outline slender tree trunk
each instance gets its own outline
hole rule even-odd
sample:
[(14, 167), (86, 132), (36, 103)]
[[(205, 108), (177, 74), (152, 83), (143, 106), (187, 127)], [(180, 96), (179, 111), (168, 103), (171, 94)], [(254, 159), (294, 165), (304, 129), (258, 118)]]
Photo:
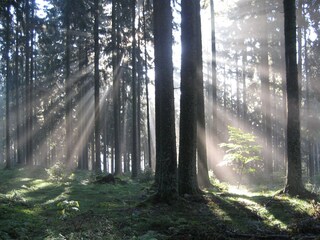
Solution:
[(136, 178), (138, 174), (138, 164), (140, 163), (140, 159), (138, 159), (138, 134), (137, 129), (138, 131), (137, 114), (137, 86), (136, 79), (137, 81), (136, 75), (137, 71), (136, 70), (136, 33), (135, 26), (136, 12), (135, 14), (136, 8), (136, 0), (131, 0), (132, 2), (132, 35), (133, 39), (132, 48), (132, 120), (132, 173), (132, 178)]
[(30, 118), (29, 121), (29, 129), (30, 133), (29, 146), (30, 160), (30, 164), (36, 164), (36, 159), (33, 159), (33, 152), (35, 145), (34, 147), (33, 140), (34, 136), (33, 125), (33, 110), (34, 106), (33, 95), (34, 81), (34, 77), (36, 77), (35, 72), (34, 50), (34, 37), (35, 11), (35, 0), (31, 0), (31, 18), (29, 32), (30, 30), (30, 83), (28, 93), (29, 91), (28, 100), (28, 105), (27, 105)]
[(65, 159), (68, 166), (69, 167), (71, 167), (71, 148), (72, 150), (71, 141), (72, 137), (71, 136), (72, 133), (71, 128), (72, 123), (71, 102), (71, 87), (70, 68), (71, 50), (70, 52), (71, 43), (70, 22), (71, 7), (69, 2), (66, 3), (65, 16), (65, 27), (66, 31), (65, 42), (65, 102), (66, 130), (66, 138), (65, 149), (66, 159)]
[(30, 92), (31, 85), (30, 74), (30, 57), (31, 53), (30, 42), (30, 7), (29, 0), (26, 0), (25, 9), (26, 22), (25, 37), (25, 78), (26, 88), (25, 86), (26, 107), (25, 111), (26, 111), (25, 135), (25, 137), (24, 142), (25, 140), (26, 161), (27, 165), (31, 165), (33, 164), (32, 153), (31, 151), (32, 147), (31, 140), (32, 142), (31, 129), (32, 128), (31, 121), (32, 116), (31, 113)]
[[(84, 96), (82, 107), (82, 111), (84, 115), (83, 123), (82, 127), (84, 131), (81, 133), (85, 136), (83, 136), (83, 140), (82, 153), (81, 152), (83, 164), (83, 169), (88, 170), (89, 168), (89, 139), (91, 126), (88, 126), (88, 125), (90, 121), (90, 112), (88, 109), (88, 107), (90, 99), (86, 97), (85, 97), (89, 91), (90, 84), (88, 83), (89, 81), (87, 71), (85, 71), (85, 75), (83, 76), (82, 83), (82, 96)], [(88, 39), (86, 39), (85, 42), (85, 47), (83, 63), (83, 68), (87, 69), (89, 65), (88, 52), (89, 54), (89, 46)]]
[(197, 81), (198, 79), (197, 86), (197, 142), (198, 164), (198, 178), (200, 186), (204, 187), (208, 187), (211, 185), (208, 173), (207, 154), (207, 142), (206, 138), (207, 138), (205, 118), (204, 90), (203, 75), (202, 47), (201, 27), (200, 4), (195, 6), (200, 8), (198, 9), (195, 10), (200, 13), (196, 16), (197, 25), (199, 26), (196, 27), (197, 31), (196, 35), (197, 37), (197, 46), (198, 50), (197, 51)]
[[(132, 143), (129, 141), (127, 141), (130, 136), (129, 136), (127, 128), (128, 120), (128, 104), (126, 88), (127, 86), (126, 79), (122, 79), (121, 90), (121, 95), (120, 99), (121, 101), (120, 106), (122, 106), (122, 110), (120, 115), (120, 119), (121, 119), (119, 124), (120, 126), (120, 139), (121, 144), (120, 146), (121, 152), (121, 156), (123, 163), (123, 172), (126, 173), (130, 171), (129, 164), (130, 166), (130, 162), (127, 162), (127, 154), (130, 150), (131, 148), (128, 143), (128, 142)], [(121, 68), (120, 73), (121, 76), (122, 74), (123, 68)]]
[(145, 78), (146, 98), (147, 107), (146, 105), (147, 111), (147, 134), (148, 154), (148, 166), (151, 170), (153, 168), (152, 164), (151, 141), (151, 137), (150, 118), (150, 110), (149, 93), (148, 84), (149, 86), (148, 68), (147, 49), (147, 38), (146, 25), (145, 6), (145, 0), (143, 0), (143, 19), (144, 25), (143, 29), (144, 33), (144, 62)]
[(217, 136), (217, 122), (218, 124), (217, 109), (218, 105), (217, 98), (217, 72), (216, 67), (217, 69), (216, 56), (216, 46), (215, 21), (214, 0), (210, 0), (211, 14), (211, 44), (212, 60), (211, 64), (212, 72), (212, 89), (213, 109), (212, 108), (213, 113), (212, 134), (214, 140)]
[[(119, 127), (120, 121), (120, 79), (119, 75), (120, 61), (117, 48), (118, 46), (117, 41), (118, 43), (117, 32), (117, 0), (112, 0), (112, 51), (113, 51), (112, 55), (113, 77), (113, 95), (114, 117), (114, 156), (114, 172), (116, 176), (122, 173), (121, 151), (120, 148), (120, 125)], [(113, 172), (113, 167), (112, 170)]]
[[(141, 85), (142, 73), (143, 69), (142, 68), (142, 63), (140, 55), (141, 49), (141, 40), (138, 34), (136, 37), (137, 48), (136, 49), (136, 61), (137, 81), (137, 105), (136, 103), (137, 109), (137, 157), (138, 161), (137, 168), (138, 166), (138, 171), (141, 171), (142, 154), (141, 153), (141, 104), (142, 83)], [(136, 16), (138, 22), (138, 26), (137, 30), (138, 32), (142, 32), (141, 27), (141, 22), (140, 15), (138, 15), (138, 19)]]
[(307, 120), (308, 138), (307, 137), (308, 152), (309, 172), (309, 177), (311, 182), (313, 183), (315, 179), (314, 180), (315, 174), (315, 167), (313, 151), (314, 140), (314, 136), (312, 130), (312, 126), (311, 122), (314, 114), (311, 110), (311, 106), (312, 102), (311, 97), (310, 78), (309, 73), (310, 69), (309, 64), (308, 45), (307, 34), (307, 28), (308, 27), (304, 26), (304, 42), (305, 62), (304, 62), (306, 81), (306, 94)]
[[(285, 47), (285, 42), (284, 37), (280, 43), (283, 46), (280, 51), (281, 51), (281, 60), (282, 58), (280, 69), (280, 73), (282, 81), (281, 87), (282, 97), (282, 114), (283, 122), (286, 122), (287, 118), (287, 103), (286, 76), (286, 66)], [(287, 130), (286, 132), (287, 125), (285, 124), (281, 130), (281, 132), (282, 132), (280, 141), (282, 142), (282, 149), (281, 147), (283, 160), (283, 164), (287, 169), (287, 141), (286, 143), (287, 135)], [(283, 27), (280, 28), (280, 32), (284, 32), (284, 25), (283, 23)]]
[(20, 45), (19, 32), (19, 26), (18, 21), (17, 19), (16, 33), (16, 37), (15, 35), (16, 40), (15, 57), (15, 93), (16, 97), (15, 101), (16, 109), (16, 131), (17, 157), (17, 162), (18, 164), (22, 164), (22, 151), (21, 147), (20, 130), (20, 106), (19, 95), (20, 89), (19, 76), (19, 49)]
[(85, 88), (84, 79), (85, 81), (84, 72), (85, 61), (84, 52), (85, 52), (84, 43), (83, 39), (80, 36), (78, 43), (78, 59), (79, 65), (78, 67), (80, 75), (79, 88), (79, 93), (80, 97), (79, 104), (79, 112), (78, 116), (79, 120), (78, 137), (79, 150), (78, 155), (78, 169), (84, 169), (84, 157), (85, 139), (85, 121), (84, 100), (85, 95), (84, 86)]
[(9, 53), (10, 47), (10, 27), (11, 21), (10, 12), (10, 8), (9, 3), (6, 10), (6, 16), (5, 37), (5, 50), (6, 70), (6, 122), (6, 138), (5, 136), (6, 142), (5, 154), (6, 164), (6, 168), (10, 169), (13, 167), (13, 163), (11, 158), (10, 155), (10, 108), (9, 110), (10, 104), (10, 96), (9, 98), (10, 92), (10, 87), (11, 75), (10, 70), (11, 72), (10, 65), (10, 57)]
[(100, 136), (100, 98), (99, 94), (100, 94), (99, 62), (100, 49), (99, 48), (99, 0), (94, 0), (94, 54), (95, 52), (94, 59), (94, 91), (95, 119), (95, 152), (95, 162), (96, 166), (95, 167), (95, 171), (99, 173), (101, 172), (101, 163)]

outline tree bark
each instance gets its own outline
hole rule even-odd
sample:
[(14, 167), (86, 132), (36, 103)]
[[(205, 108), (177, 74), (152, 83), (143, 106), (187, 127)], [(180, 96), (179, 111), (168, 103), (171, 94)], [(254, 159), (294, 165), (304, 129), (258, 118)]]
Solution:
[(100, 98), (99, 93), (100, 95), (100, 91), (99, 64), (100, 51), (99, 42), (99, 0), (94, 0), (94, 54), (94, 97), (95, 113), (94, 118), (95, 116), (95, 152), (95, 171), (99, 173), (101, 172), (101, 159), (100, 154), (101, 156), (100, 143)]
[(65, 42), (65, 100), (66, 132), (66, 138), (65, 149), (66, 159), (65, 159), (68, 166), (69, 167), (72, 162), (71, 159), (71, 151), (72, 147), (71, 144), (72, 138), (71, 134), (72, 134), (71, 128), (72, 122), (71, 103), (72, 99), (71, 92), (71, 87), (70, 68), (71, 50), (70, 52), (71, 42), (70, 24), (70, 20), (71, 8), (70, 3), (66, 2), (65, 14), (65, 27), (66, 31)]
[(181, 0), (181, 42), (182, 46), (181, 67), (181, 87), (180, 110), (180, 139), (179, 162), (179, 167), (178, 171), (179, 177), (178, 182), (180, 195), (189, 194), (193, 195), (199, 192), (198, 184), (196, 174), (196, 163), (197, 119), (197, 85), (199, 81), (198, 70), (199, 72), (198, 54), (199, 48), (197, 47), (198, 41), (197, 17), (199, 13), (198, 10), (199, 0)]
[(5, 37), (5, 53), (4, 53), (6, 64), (6, 103), (5, 101), (6, 110), (5, 114), (6, 118), (5, 126), (6, 132), (5, 137), (6, 141), (5, 154), (6, 164), (6, 168), (10, 169), (13, 167), (13, 163), (10, 154), (10, 102), (10, 85), (11, 75), (10, 70), (11, 72), (10, 65), (10, 57), (9, 53), (10, 49), (10, 26), (11, 22), (10, 11), (10, 5), (8, 4), (7, 8), (5, 11), (6, 16)]
[(33, 164), (32, 153), (32, 135), (31, 137), (32, 127), (31, 121), (32, 115), (32, 111), (30, 99), (31, 99), (30, 95), (31, 93), (30, 92), (32, 81), (30, 78), (31, 74), (30, 73), (30, 57), (31, 53), (30, 40), (30, 7), (29, 0), (26, 0), (25, 9), (26, 22), (25, 37), (25, 78), (26, 88), (25, 86), (26, 107), (25, 111), (26, 111), (25, 135), (24, 142), (25, 140), (26, 161), (27, 165), (31, 165)]
[(212, 132), (211, 134), (214, 139), (217, 137), (217, 126), (218, 122), (217, 111), (218, 104), (217, 103), (217, 73), (216, 50), (215, 21), (215, 13), (214, 0), (210, 0), (211, 14), (211, 44), (212, 60), (211, 64), (212, 74), (212, 92), (213, 110), (212, 108), (213, 113)]
[[(22, 164), (22, 154), (20, 134), (20, 106), (19, 95), (20, 90), (19, 73), (19, 49), (20, 45), (19, 32), (19, 24), (18, 19), (17, 19), (15, 39), (15, 87), (15, 92), (16, 100), (15, 98), (16, 112), (16, 134), (17, 154), (17, 162), (18, 164)], [(17, 8), (16, 11), (18, 11)], [(18, 15), (17, 12), (16, 15)]]
[(285, 57), (286, 61), (287, 99), (288, 106), (287, 129), (287, 151), (288, 161), (286, 183), (284, 190), (287, 193), (293, 195), (298, 195), (304, 193), (305, 190), (302, 183), (302, 177), (300, 143), (300, 108), (299, 93), (298, 72), (297, 68), (296, 45), (296, 12), (295, 0), (283, 0), (284, 7), (285, 25)]
[[(114, 172), (116, 176), (122, 173), (121, 151), (120, 148), (120, 75), (120, 70), (119, 72), (120, 65), (120, 61), (117, 46), (118, 48), (117, 27), (117, 0), (112, 0), (112, 56), (113, 78), (113, 104), (114, 112), (113, 110), (114, 118)], [(112, 163), (112, 168), (111, 172), (113, 172), (113, 160)]]
[(197, 142), (198, 164), (198, 175), (199, 185), (202, 187), (207, 187), (211, 186), (208, 172), (207, 155), (207, 138), (205, 118), (205, 114), (204, 91), (203, 72), (202, 49), (201, 24), (200, 9), (200, 4), (198, 4), (196, 10), (198, 14), (196, 16), (197, 26), (197, 48), (198, 48), (197, 53), (197, 81), (198, 79), (197, 86)]
[(136, 65), (136, 31), (135, 27), (136, 13), (135, 14), (136, 8), (136, 0), (131, 0), (132, 2), (132, 36), (133, 40), (132, 45), (132, 178), (136, 178), (138, 174), (139, 170), (140, 159), (138, 159), (138, 123), (137, 110), (138, 112), (137, 105), (137, 82), (136, 84), (137, 79), (136, 74), (137, 74)]
[(177, 194), (177, 167), (176, 144), (174, 106), (173, 72), (172, 53), (172, 15), (170, 3), (170, 0), (154, 0), (154, 27), (155, 73), (155, 84), (156, 118), (156, 177), (157, 195), (161, 201), (171, 201), (175, 199)]
[(146, 96), (147, 120), (147, 134), (148, 154), (148, 166), (151, 170), (153, 168), (152, 163), (151, 143), (151, 136), (150, 117), (150, 110), (149, 91), (149, 84), (148, 69), (147, 50), (147, 42), (146, 21), (145, 10), (146, 12), (145, 5), (146, 5), (145, 0), (143, 0), (143, 19), (144, 25), (143, 29), (144, 35), (144, 60), (145, 80)]

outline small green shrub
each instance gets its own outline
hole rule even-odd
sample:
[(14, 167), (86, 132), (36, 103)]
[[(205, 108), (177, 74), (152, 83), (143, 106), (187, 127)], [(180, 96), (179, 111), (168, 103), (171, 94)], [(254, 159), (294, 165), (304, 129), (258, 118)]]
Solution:
[(47, 169), (46, 170), (47, 174), (49, 175), (49, 179), (57, 182), (64, 181), (66, 181), (70, 175), (70, 171), (68, 171), (65, 163), (58, 161), (51, 167)]
[(219, 146), (225, 149), (225, 155), (221, 164), (219, 165), (224, 165), (231, 166), (234, 171), (238, 174), (239, 178), (239, 185), (241, 184), (242, 176), (248, 173), (253, 173), (257, 170), (255, 162), (261, 160), (261, 146), (257, 145), (256, 138), (252, 133), (247, 133), (238, 128), (233, 127), (228, 125), (229, 138), (227, 143), (221, 143)]

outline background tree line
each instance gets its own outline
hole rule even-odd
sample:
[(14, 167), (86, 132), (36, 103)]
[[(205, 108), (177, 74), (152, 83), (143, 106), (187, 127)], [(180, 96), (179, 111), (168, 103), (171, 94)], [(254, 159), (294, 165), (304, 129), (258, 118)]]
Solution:
[[(13, 1), (1, 1), (0, 35), (1, 53), (1, 120), (2, 144), (1, 159), (9, 169), (19, 164), (51, 166), (58, 161), (66, 162), (67, 166), (119, 174), (131, 171), (132, 177), (136, 177), (143, 168), (156, 169), (156, 183), (165, 198), (179, 190), (181, 194), (198, 192), (198, 180), (201, 186), (209, 185), (207, 163), (217, 177), (227, 176), (218, 167), (224, 153), (216, 146), (228, 140), (227, 128), (230, 124), (258, 136), (263, 161), (255, 162), (256, 176), (263, 172), (266, 179), (282, 176), (287, 168), (287, 87), (284, 9), (282, 1), (234, 1), (227, 3), (220, 1), (179, 1), (145, 1), (49, 0), (44, 2), (46, 6), (43, 10), (35, 0)], [(297, 26), (297, 61), (301, 106), (301, 161), (301, 168), (310, 181), (314, 181), (320, 170), (318, 131), (319, 117), (316, 110), (319, 104), (318, 63), (319, 5), (317, 1), (289, 1), (296, 8), (296, 16), (289, 21)], [(177, 41), (182, 43), (181, 67), (172, 62), (172, 47)], [(177, 68), (182, 77), (179, 86), (174, 86), (173, 81)], [(175, 30), (181, 28), (181, 40), (172, 37)], [(155, 88), (155, 102), (151, 101), (150, 89)], [(176, 139), (177, 132), (179, 137), (179, 155), (177, 158)], [(180, 99), (180, 106), (176, 111), (174, 99)], [(181, 24), (172, 20), (181, 15)], [(201, 31), (201, 24), (212, 31)], [(154, 80), (151, 73), (155, 72)]]

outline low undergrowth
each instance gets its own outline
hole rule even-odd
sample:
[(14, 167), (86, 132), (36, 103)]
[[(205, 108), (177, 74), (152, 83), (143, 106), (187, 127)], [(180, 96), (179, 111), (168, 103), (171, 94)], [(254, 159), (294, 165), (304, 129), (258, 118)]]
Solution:
[(283, 195), (277, 195), (276, 190), (281, 188), (267, 189), (263, 186), (247, 189), (218, 184), (211, 189), (205, 190), (201, 198), (194, 198), (187, 195), (172, 205), (162, 204), (146, 204), (141, 207), (141, 203), (154, 193), (150, 188), (151, 184), (150, 177), (141, 175), (139, 179), (134, 181), (124, 175), (114, 184), (93, 184), (94, 176), (89, 172), (76, 171), (69, 176), (53, 182), (45, 170), (38, 168), (21, 168), (13, 170), (0, 170), (0, 239), (131, 239), (138, 240), (159, 239), (282, 239), (313, 237), (320, 233), (320, 205), (317, 199), (304, 200)]

